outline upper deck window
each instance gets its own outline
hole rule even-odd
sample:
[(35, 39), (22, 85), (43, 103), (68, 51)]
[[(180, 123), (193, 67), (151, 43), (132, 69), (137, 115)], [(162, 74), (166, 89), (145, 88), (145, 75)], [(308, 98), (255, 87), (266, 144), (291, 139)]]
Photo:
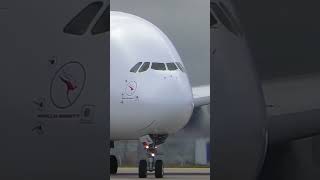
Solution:
[(166, 63), (168, 70), (173, 71), (178, 69), (177, 66), (173, 63)]
[(143, 72), (148, 70), (150, 65), (150, 62), (144, 62), (144, 63), (139, 70), (139, 72)]
[(180, 62), (176, 62), (177, 65), (179, 69), (183, 72), (184, 72), (184, 68)]
[(142, 63), (143, 62), (139, 62), (131, 68), (130, 72), (132, 72), (136, 73), (141, 65)]
[(79, 35), (83, 35), (87, 30), (89, 26), (101, 8), (103, 4), (101, 1), (97, 1), (90, 4), (81, 11), (67, 24), (63, 30), (63, 32), (70, 34)]
[(159, 63), (153, 62), (151, 66), (151, 69), (158, 70), (164, 70), (162, 71), (166, 70), (166, 67), (164, 63)]

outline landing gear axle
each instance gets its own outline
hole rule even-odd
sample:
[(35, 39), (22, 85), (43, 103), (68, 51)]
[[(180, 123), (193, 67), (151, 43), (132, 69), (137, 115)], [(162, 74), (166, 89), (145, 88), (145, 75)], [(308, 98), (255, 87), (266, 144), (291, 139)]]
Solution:
[[(155, 177), (158, 178), (163, 178), (164, 172), (163, 160), (156, 159), (158, 145), (160, 144), (159, 142), (163, 143), (165, 138), (168, 136), (160, 136), (152, 135), (154, 136), (145, 137), (141, 137), (142, 141), (141, 141), (147, 154), (147, 159), (145, 160), (140, 160), (139, 165), (139, 178), (146, 178), (147, 176), (147, 172), (155, 172)], [(143, 141), (143, 139), (146, 139), (146, 141)]]

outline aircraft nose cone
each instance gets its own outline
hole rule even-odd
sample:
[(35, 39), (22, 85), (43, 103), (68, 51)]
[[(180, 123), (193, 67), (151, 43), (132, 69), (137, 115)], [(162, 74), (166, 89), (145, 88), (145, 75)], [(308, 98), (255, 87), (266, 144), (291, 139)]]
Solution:
[(148, 95), (145, 100), (150, 107), (152, 113), (158, 117), (154, 122), (152, 127), (152, 131), (161, 134), (167, 134), (174, 133), (185, 126), (189, 120), (193, 110), (193, 101), (192, 92), (189, 83), (179, 81), (176, 79), (171, 79), (164, 78), (160, 82), (154, 83)]

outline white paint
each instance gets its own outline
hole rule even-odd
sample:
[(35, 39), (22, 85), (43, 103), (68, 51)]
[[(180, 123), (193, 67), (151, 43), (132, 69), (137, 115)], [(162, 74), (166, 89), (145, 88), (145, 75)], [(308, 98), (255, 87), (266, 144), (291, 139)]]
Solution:
[[(111, 140), (131, 139), (137, 139), (142, 136), (148, 134), (171, 134), (176, 132), (185, 126), (190, 118), (194, 107), (193, 100), (192, 91), (187, 74), (179, 70), (175, 71), (158, 71), (149, 68), (147, 71), (134, 73), (129, 71), (137, 62), (159, 62), (163, 63), (176, 62), (183, 64), (180, 57), (175, 48), (165, 34), (155, 26), (149, 22), (139, 17), (130, 14), (119, 12), (110, 12), (110, 63), (111, 67), (110, 76), (110, 136)], [(136, 83), (134, 93), (126, 93), (126, 90), (132, 82)]]

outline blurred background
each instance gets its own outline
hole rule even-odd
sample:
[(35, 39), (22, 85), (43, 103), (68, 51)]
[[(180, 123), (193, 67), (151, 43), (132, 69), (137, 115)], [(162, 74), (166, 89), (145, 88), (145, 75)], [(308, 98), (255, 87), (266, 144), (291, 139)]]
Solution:
[[(245, 30), (247, 39), (257, 66), (261, 81), (264, 84), (269, 81), (273, 81), (279, 79), (292, 79), (302, 77), (319, 77), (320, 71), (319, 51), (320, 29), (320, 24), (317, 20), (320, 14), (318, 1), (308, 1), (274, 0), (268, 1), (244, 0), (234, 0), (235, 5)], [(275, 171), (271, 171), (274, 175), (266, 168), (265, 176), (269, 179), (277, 179), (278, 176), (280, 180), (291, 179), (320, 179), (320, 136), (318, 136), (309, 137), (282, 144), (269, 149), (269, 165), (272, 165)], [(306, 88), (306, 92), (302, 91), (300, 92), (293, 88), (292, 91), (297, 91), (299, 95), (294, 98), (286, 101), (292, 104), (301, 104), (306, 100), (305, 95), (310, 89)], [(319, 96), (315, 96), (311, 101), (315, 104), (319, 102)], [(268, 91), (264, 88), (265, 93), (269, 93), (270, 95), (277, 94), (274, 90)], [(287, 126), (291, 126), (295, 127), (297, 125), (288, 123)], [(315, 83), (314, 88), (320, 85)]]

